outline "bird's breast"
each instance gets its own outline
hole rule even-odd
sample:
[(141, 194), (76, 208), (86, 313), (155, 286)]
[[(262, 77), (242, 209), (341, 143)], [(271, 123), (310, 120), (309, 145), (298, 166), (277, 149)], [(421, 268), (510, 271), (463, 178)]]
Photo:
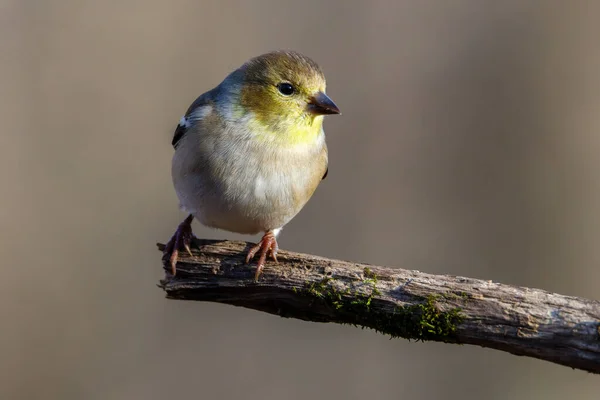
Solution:
[(240, 233), (252, 234), (271, 229), (282, 227), (298, 213), (314, 193), (327, 167), (327, 149), (323, 137), (313, 143), (286, 147), (265, 145), (252, 140), (222, 141), (208, 137), (204, 138), (205, 143), (199, 143), (200, 150), (196, 155), (196, 160), (188, 166), (188, 172), (176, 174), (181, 178), (176, 179), (174, 174), (174, 181), (182, 206), (197, 217), (205, 225)]

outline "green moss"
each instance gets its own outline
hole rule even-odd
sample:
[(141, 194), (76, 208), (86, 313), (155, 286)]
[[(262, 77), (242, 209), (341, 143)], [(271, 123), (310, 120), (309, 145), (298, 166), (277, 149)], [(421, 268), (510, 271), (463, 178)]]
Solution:
[(332, 278), (328, 277), (324, 277), (320, 282), (310, 284), (305, 290), (306, 293), (318, 299), (323, 300), (331, 304), (335, 309), (339, 309), (343, 307), (343, 296), (348, 295), (348, 291), (344, 292), (339, 291), (334, 288), (329, 284)]
[(460, 307), (447, 311), (441, 311), (436, 304), (437, 296), (430, 295), (420, 303), (403, 307), (398, 307), (391, 315), (385, 314), (378, 319), (377, 324), (383, 333), (389, 334), (393, 337), (401, 337), (409, 339), (422, 340), (451, 341), (456, 330), (456, 326), (461, 323), (462, 319)]
[(354, 324), (358, 321), (364, 326), (390, 336), (416, 340), (452, 341), (457, 326), (462, 320), (461, 311), (458, 307), (448, 311), (441, 311), (437, 304), (438, 296), (431, 295), (423, 299), (420, 303), (407, 306), (395, 306), (393, 310), (389, 310), (389, 302), (385, 302), (376, 298), (380, 294), (376, 287), (377, 281), (376, 276), (366, 273), (364, 275), (369, 277), (354, 284), (352, 288), (341, 291), (335, 288), (333, 278), (327, 277), (318, 282), (307, 285), (304, 289), (304, 294), (324, 303), (335, 309), (340, 320), (336, 322)]
[(461, 291), (456, 291), (458, 292), (448, 292), (440, 295), (444, 298), (451, 300), (465, 300), (465, 301), (469, 299), (469, 294), (465, 292)]
[(366, 267), (363, 269), (363, 273), (366, 278), (375, 279), (377, 278), (375, 273), (368, 267)]

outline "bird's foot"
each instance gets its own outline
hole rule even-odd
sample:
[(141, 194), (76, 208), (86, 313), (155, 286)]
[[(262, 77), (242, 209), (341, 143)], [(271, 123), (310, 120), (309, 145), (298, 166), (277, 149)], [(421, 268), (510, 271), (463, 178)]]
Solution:
[(179, 226), (172, 237), (166, 245), (163, 254), (163, 261), (168, 262), (171, 268), (171, 272), (173, 276), (176, 274), (176, 266), (180, 250), (185, 249), (190, 256), (193, 257), (190, 247), (191, 242), (194, 237), (191, 225), (194, 216), (190, 214)]
[(249, 249), (246, 259), (246, 264), (250, 263), (250, 262), (260, 250), (260, 256), (257, 265), (257, 269), (255, 275), (255, 279), (257, 282), (259, 278), (268, 256), (270, 254), (273, 260), (277, 263), (277, 256), (278, 246), (277, 241), (275, 235), (273, 231), (267, 231), (264, 235), (259, 243)]

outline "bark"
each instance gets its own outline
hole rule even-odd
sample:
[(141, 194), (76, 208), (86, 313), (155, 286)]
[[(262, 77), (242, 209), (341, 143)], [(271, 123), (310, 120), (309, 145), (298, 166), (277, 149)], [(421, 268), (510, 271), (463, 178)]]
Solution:
[[(538, 289), (513, 286), (477, 279), (445, 275), (433, 275), (417, 271), (355, 263), (284, 251), (278, 254), (278, 263), (268, 261), (258, 282), (254, 280), (255, 265), (244, 265), (244, 254), (251, 244), (242, 242), (196, 240), (193, 258), (182, 252), (178, 263), (176, 276), (172, 276), (167, 267), (160, 285), (170, 299), (210, 301), (245, 307), (285, 317), (309, 321), (342, 323), (371, 328), (393, 337), (477, 345), (504, 351), (517, 355), (532, 357), (595, 373), (600, 373), (600, 302), (592, 300), (551, 293)], [(158, 243), (160, 251), (165, 246)]]

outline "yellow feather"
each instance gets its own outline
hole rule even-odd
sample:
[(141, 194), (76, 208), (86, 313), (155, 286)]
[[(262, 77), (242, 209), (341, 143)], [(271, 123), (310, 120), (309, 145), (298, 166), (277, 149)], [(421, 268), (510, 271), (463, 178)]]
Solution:
[(254, 134), (257, 140), (276, 144), (279, 146), (295, 146), (305, 144), (309, 145), (318, 141), (322, 130), (323, 116), (308, 116), (305, 118), (299, 118), (292, 122), (283, 120), (279, 124), (266, 123), (257, 118), (251, 118), (249, 124), (250, 131)]

